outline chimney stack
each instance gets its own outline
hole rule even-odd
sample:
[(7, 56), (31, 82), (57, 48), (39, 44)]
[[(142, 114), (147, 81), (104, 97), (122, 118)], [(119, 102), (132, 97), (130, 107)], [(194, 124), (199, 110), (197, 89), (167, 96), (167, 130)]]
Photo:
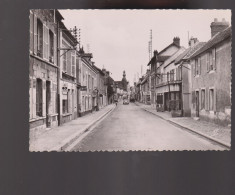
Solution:
[(154, 52), (154, 57), (157, 56), (158, 52), (159, 51), (155, 50), (154, 50), (153, 54)]
[(192, 47), (198, 42), (200, 41), (196, 38), (191, 37), (188, 44), (189, 44), (189, 47)]
[(180, 46), (180, 38), (178, 37), (174, 37), (173, 42), (174, 43), (179, 46)]
[(227, 28), (228, 26), (229, 28), (229, 24), (223, 17), (222, 21), (218, 21), (217, 17), (216, 19), (215, 17), (214, 22), (212, 22), (210, 26), (211, 28), (211, 37), (215, 36), (217, 33), (221, 32)]

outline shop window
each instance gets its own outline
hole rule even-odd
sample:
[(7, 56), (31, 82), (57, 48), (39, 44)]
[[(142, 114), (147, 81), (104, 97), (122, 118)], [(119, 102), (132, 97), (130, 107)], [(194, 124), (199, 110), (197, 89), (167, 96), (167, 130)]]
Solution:
[(41, 79), (37, 79), (36, 84), (36, 115), (41, 117), (42, 115), (42, 108), (43, 100), (42, 102), (43, 98), (42, 93), (43, 90), (42, 81)]
[(205, 109), (205, 89), (202, 89), (201, 92), (201, 109)]
[(209, 110), (212, 110), (210, 111), (214, 110), (214, 89), (210, 89), (209, 92)]

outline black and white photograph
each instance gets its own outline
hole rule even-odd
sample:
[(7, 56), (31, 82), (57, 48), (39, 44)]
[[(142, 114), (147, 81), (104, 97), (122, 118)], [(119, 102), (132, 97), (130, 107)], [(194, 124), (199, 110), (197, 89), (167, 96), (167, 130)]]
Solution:
[(231, 125), (232, 43), (231, 10), (227, 9), (195, 9), (189, 10), (179, 9), (175, 10), (165, 9), (136, 10), (128, 9), (104, 10), (98, 9), (29, 9), (29, 16), (29, 123), (29, 152), (56, 152), (121, 151), (226, 151), (231, 150)]

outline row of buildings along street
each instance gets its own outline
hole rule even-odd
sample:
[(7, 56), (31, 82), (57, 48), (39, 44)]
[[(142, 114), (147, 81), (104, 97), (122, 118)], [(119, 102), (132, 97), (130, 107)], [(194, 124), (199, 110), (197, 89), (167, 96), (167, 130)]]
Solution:
[[(80, 41), (80, 30), (75, 27), (69, 30), (63, 22), (64, 18), (59, 10), (49, 9), (45, 10), (37, 9), (30, 11), (29, 80), (29, 107), (30, 151), (84, 151), (109, 150), (113, 151), (124, 150), (221, 150), (231, 148), (231, 43), (232, 37), (230, 24), (224, 19), (214, 19), (209, 26), (211, 37), (206, 41), (200, 41), (196, 36), (188, 38), (188, 43), (187, 47), (181, 45), (181, 38), (177, 35), (168, 40), (169, 44), (159, 50), (152, 49), (145, 65), (146, 72), (131, 84), (126, 77), (133, 73), (124, 68), (120, 74), (120, 80), (113, 78), (111, 72), (116, 70), (113, 65), (113, 70), (108, 70), (93, 60), (96, 53), (91, 53), (86, 51)], [(116, 46), (112, 45), (114, 52)]]
[(30, 107), (29, 120), (30, 130), (31, 134), (39, 134), (43, 132), (47, 129), (52, 128), (92, 112), (100, 109), (114, 102), (115, 94), (117, 90), (119, 94), (127, 93), (129, 89), (129, 85), (125, 78), (125, 70), (123, 82), (116, 83), (110, 75), (110, 72), (103, 68), (101, 69), (92, 61), (93, 53), (86, 53), (78, 41), (76, 28), (71, 30), (67, 29), (62, 21), (63, 17), (58, 10), (30, 10), (30, 61), (29, 65), (30, 69), (29, 76), (29, 109)]
[(133, 90), (138, 101), (143, 103), (152, 105), (158, 112), (170, 111), (173, 116), (193, 117), (199, 119), (226, 126), (231, 124), (231, 27), (224, 19), (220, 21), (216, 19), (210, 24), (211, 32), (211, 39), (206, 42), (201, 42), (195, 37), (190, 37), (188, 48), (181, 46), (179, 37), (174, 37), (172, 43), (167, 46), (159, 52), (155, 50), (151, 59), (147, 65), (148, 67), (146, 74), (139, 79), (135, 84)]

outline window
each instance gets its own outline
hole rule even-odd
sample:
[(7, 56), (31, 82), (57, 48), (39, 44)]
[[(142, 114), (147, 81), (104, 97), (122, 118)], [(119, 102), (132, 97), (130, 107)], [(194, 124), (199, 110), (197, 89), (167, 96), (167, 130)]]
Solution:
[(174, 70), (171, 70), (170, 73), (170, 81), (174, 81)]
[(42, 57), (43, 57), (43, 26), (42, 22), (38, 19), (37, 20), (37, 31), (36, 36), (37, 34), (36, 38), (37, 56)]
[(208, 72), (216, 69), (216, 60), (215, 62), (216, 54), (216, 49), (215, 48), (213, 49), (212, 50), (208, 52), (207, 57), (207, 70)]
[(50, 29), (49, 31), (49, 61), (52, 63), (54, 63), (54, 56), (55, 58), (54, 53), (54, 35), (52, 31)]
[(205, 109), (205, 89), (202, 89), (201, 92), (201, 109)]
[(209, 91), (209, 110), (212, 110), (210, 111), (214, 110), (214, 91), (215, 90), (211, 89)]
[(90, 75), (88, 75), (88, 89), (90, 90), (91, 85), (90, 84)]
[(212, 51), (210, 51), (209, 54), (209, 71), (212, 70), (213, 70), (213, 62)]
[(42, 80), (41, 79), (37, 79), (36, 84), (36, 115), (41, 117), (42, 115), (42, 102), (43, 104), (42, 99), (43, 101), (42, 92), (43, 88), (42, 84)]
[(94, 78), (92, 76), (92, 91), (94, 88)]

